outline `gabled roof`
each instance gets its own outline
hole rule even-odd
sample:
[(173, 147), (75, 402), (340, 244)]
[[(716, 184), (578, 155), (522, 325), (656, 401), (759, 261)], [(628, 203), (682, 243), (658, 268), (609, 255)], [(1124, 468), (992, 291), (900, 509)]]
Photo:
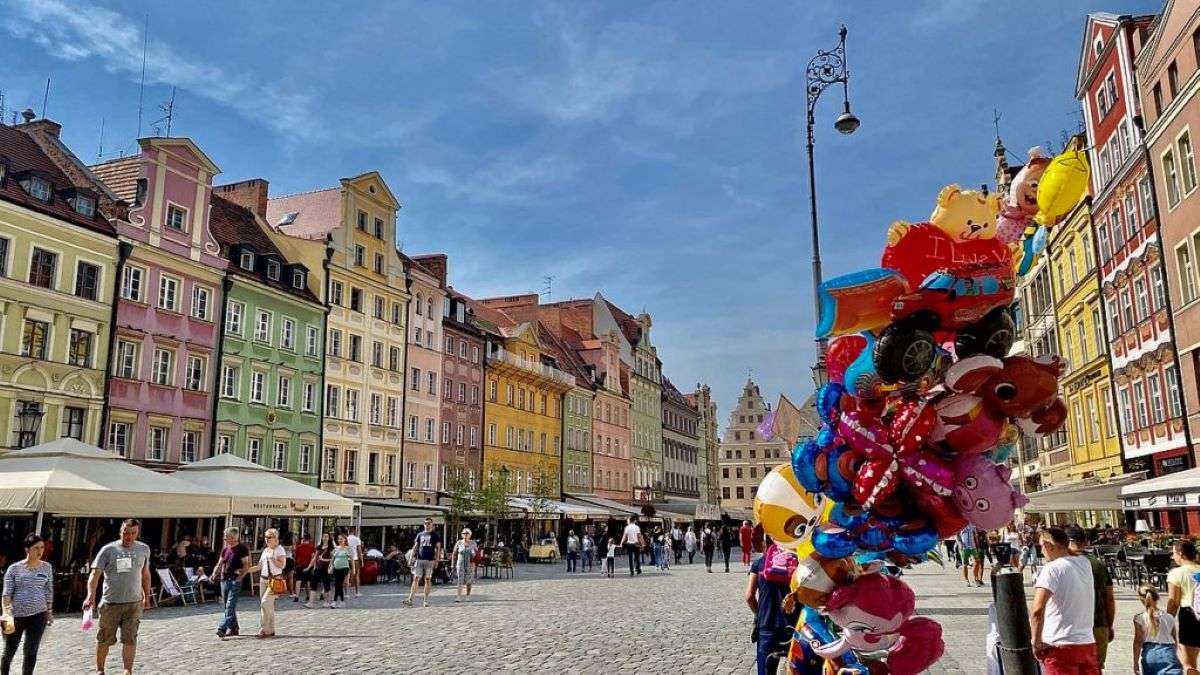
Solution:
[(633, 317), (602, 296), (597, 295), (603, 299), (605, 304), (614, 317), (621, 329), (624, 335), (631, 345), (635, 345), (638, 343), (641, 331), (641, 326)]
[(141, 157), (136, 155), (89, 166), (90, 172), (118, 198), (132, 204), (136, 197), (137, 183), (141, 170)]
[[(0, 158), (7, 158), (8, 174), (0, 185), (0, 199), (109, 236), (116, 236), (115, 228), (97, 210), (91, 218), (78, 213), (66, 200), (61, 191), (74, 188), (74, 184), (46, 154), (34, 139), (24, 132), (0, 123)], [(50, 200), (44, 201), (34, 198), (20, 184), (15, 175), (27, 171), (38, 172), (51, 182), (53, 188)]]
[(143, 148), (148, 146), (158, 148), (167, 151), (177, 148), (181, 148), (194, 156), (198, 164), (207, 172), (214, 175), (221, 172), (220, 168), (188, 137), (146, 137), (137, 140)]
[(544, 351), (556, 360), (559, 369), (575, 377), (577, 385), (584, 388), (592, 388), (593, 384), (590, 379), (586, 365), (571, 348), (566, 345), (541, 322), (536, 322), (537, 328), (540, 340)]
[(267, 222), (272, 228), (291, 236), (308, 239), (324, 239), (326, 235), (342, 225), (342, 211), (341, 186), (314, 191), (269, 198), (267, 205)]
[(351, 177), (341, 179), (340, 183), (344, 185), (348, 183), (359, 183), (373, 179), (383, 188), (385, 197), (396, 208), (400, 208), (400, 202), (381, 175), (378, 171), (373, 170)]
[(476, 317), (493, 326), (499, 332), (516, 327), (517, 323), (503, 311), (486, 305), (474, 299), (467, 298), (467, 303), (474, 313)]
[(278, 256), (284, 266), (288, 261), (259, 223), (251, 210), (214, 194), (210, 198), (210, 231), (221, 247), (222, 256), (232, 261), (227, 269), (233, 274), (250, 279), (297, 297), (313, 302), (320, 302), (307, 285), (302, 289), (295, 289), (281, 273), (279, 280), (271, 280), (255, 271), (243, 270), (233, 258), (232, 249), (239, 245), (249, 245), (257, 254)]

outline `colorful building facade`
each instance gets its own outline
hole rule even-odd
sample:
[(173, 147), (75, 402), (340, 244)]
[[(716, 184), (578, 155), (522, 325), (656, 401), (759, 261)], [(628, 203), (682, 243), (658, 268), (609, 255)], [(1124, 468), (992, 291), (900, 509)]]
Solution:
[(211, 446), (219, 315), (224, 302), (223, 283), (227, 262), (209, 228), (212, 180), (220, 170), (191, 140), (184, 138), (139, 138), (141, 154), (91, 167), (90, 172), (130, 206), (127, 219), (114, 222), (120, 237), (132, 247), (122, 266), (110, 366), (107, 425), (102, 442), (103, 446), (136, 462), (162, 469), (203, 458)]
[(662, 441), (664, 466), (663, 487), (667, 494), (697, 499), (700, 494), (700, 465), (701, 441), (699, 435), (699, 412), (668, 379), (664, 378), (662, 389)]
[(445, 384), (440, 414), (443, 427), (443, 436), (439, 451), (439, 461), (443, 467), (450, 467), (450, 475), (472, 487), (478, 487), (481, 473), (484, 420), (483, 407), (485, 330), (476, 320), (468, 305), (466, 298), (447, 287), (442, 316), (442, 324), (445, 346), (442, 362), (442, 377)]
[(341, 180), (337, 187), (267, 200), (267, 222), (278, 233), (299, 239), (328, 243), (323, 257), (300, 245), (281, 244), (280, 249), (310, 270), (325, 266), (323, 298), (328, 309), (325, 342), (325, 382), (320, 487), (349, 496), (400, 497), (400, 461), (405, 385), (404, 371), (409, 298), (404, 268), (394, 246), (396, 214), (400, 204), (377, 171)]
[[(1066, 483), (1107, 480), (1122, 473), (1122, 459), (1106, 350), (1107, 345), (1092, 236), (1092, 226), (1089, 200), (1085, 199), (1062, 222), (1053, 228), (1047, 249), (1048, 260), (1056, 285), (1055, 317), (1061, 350), (1067, 369), (1060, 379), (1060, 389), (1068, 410), (1067, 443), (1071, 456)], [(1098, 525), (1099, 521), (1086, 524)]]
[[(115, 285), (119, 258), (116, 230), (100, 212), (98, 190), (76, 186), (30, 135), (17, 128), (0, 125), (0, 447), (25, 447), (67, 436), (92, 444), (100, 443)], [(57, 137), (58, 125), (47, 121), (52, 133)]]
[[(1200, 432), (1200, 250), (1200, 198), (1197, 189), (1199, 182), (1191, 130), (1194, 123), (1200, 136), (1200, 76), (1200, 52), (1196, 51), (1200, 19), (1192, 3), (1166, 2), (1162, 15), (1156, 19), (1135, 62), (1145, 127), (1145, 141), (1153, 171), (1161, 240), (1169, 294), (1167, 303), (1171, 309), (1179, 372), (1169, 363), (1163, 370), (1165, 408), (1170, 420), (1185, 414), (1185, 433), (1194, 459), (1196, 452), (1196, 434)], [(1200, 532), (1200, 511), (1189, 503), (1187, 531)]]
[(213, 439), (213, 454), (230, 453), (315, 487), (318, 481), (324, 367), (322, 355), (325, 330), (325, 308), (311, 288), (309, 269), (302, 263), (288, 260), (266, 233), (265, 210), (261, 214), (218, 195), (236, 192), (240, 184), (215, 188), (209, 225), (229, 263), (225, 289)]
[[(634, 347), (634, 357), (631, 375), (634, 495), (634, 500), (647, 502), (662, 498), (663, 490), (662, 380), (661, 363), (650, 337), (651, 316), (644, 312), (635, 319), (636, 328), (627, 328), (629, 337)], [(614, 312), (623, 326), (631, 326), (627, 315), (614, 307)]]
[(449, 420), (443, 426), (440, 416), (443, 385), (450, 384), (441, 380), (443, 361), (442, 307), (445, 296), (439, 275), (423, 265), (421, 260), (401, 255), (409, 282), (409, 293), (412, 298), (409, 308), (409, 339), (407, 349), (407, 389), (405, 395), (404, 473), (401, 494), (404, 499), (416, 502), (435, 503), (437, 491), (446, 489), (450, 468), (441, 469), (439, 459), (440, 438), (450, 443), (453, 434)]
[(737, 516), (749, 514), (760, 480), (783, 460), (790, 456), (790, 450), (783, 441), (765, 439), (758, 434), (757, 427), (771, 411), (770, 405), (764, 402), (758, 387), (753, 381), (748, 379), (738, 400), (736, 408), (732, 410), (721, 445), (720, 472), (720, 504), (723, 509), (734, 509), (745, 510)]
[(698, 456), (697, 468), (700, 484), (698, 489), (701, 504), (716, 505), (720, 504), (720, 468), (719, 463), (720, 447), (716, 405), (712, 398), (710, 386), (698, 382), (694, 392), (686, 395), (689, 403), (699, 414), (697, 433), (701, 446), (701, 451)]
[(1142, 115), (1134, 74), (1134, 63), (1152, 16), (1131, 17), (1097, 13), (1087, 17), (1076, 94), (1081, 102), (1090, 146), (1092, 213), (1095, 230), (1110, 363), (1126, 472), (1159, 476), (1193, 466), (1182, 408), (1170, 406), (1171, 391), (1179, 391), (1179, 379), (1159, 229), (1158, 212), (1151, 168), (1147, 162), (1138, 118)]

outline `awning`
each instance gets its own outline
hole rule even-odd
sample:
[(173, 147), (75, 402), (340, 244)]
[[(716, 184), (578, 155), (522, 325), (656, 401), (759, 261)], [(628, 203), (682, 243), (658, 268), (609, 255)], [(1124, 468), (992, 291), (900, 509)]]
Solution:
[(593, 495), (585, 494), (565, 494), (567, 504), (573, 504), (596, 508), (611, 516), (620, 517), (631, 515), (640, 515), (640, 510), (632, 506)]
[(169, 475), (158, 473), (130, 463), (118, 455), (70, 438), (65, 438), (37, 446), (5, 453), (0, 458), (0, 513), (39, 513), (84, 517), (207, 517), (226, 515), (229, 502), (227, 498)]
[[(431, 517), (436, 525), (444, 524), (449, 508), (442, 506), (407, 502), (397, 499), (362, 499), (360, 508), (361, 525), (365, 527), (378, 526), (407, 526), (422, 525), (426, 517)], [(359, 524), (352, 518), (340, 518), (338, 525), (354, 525)]]
[(1027, 495), (1031, 502), (1022, 509), (1027, 512), (1117, 511), (1122, 509), (1121, 491), (1123, 487), (1140, 480), (1144, 474), (1138, 473), (1118, 477), (1102, 482), (1090, 479), (1086, 481), (1054, 487)]
[(1200, 468), (1194, 468), (1132, 483), (1122, 488), (1121, 493), (1124, 508), (1129, 509), (1195, 506), (1200, 506)]
[(223, 496), (228, 500), (226, 511), (231, 515), (281, 517), (347, 517), (353, 514), (354, 502), (348, 498), (304, 484), (228, 453), (223, 453), (195, 463), (184, 465), (173, 475), (182, 481)]
[(733, 520), (744, 521), (749, 521), (753, 522), (753, 512), (749, 509), (726, 507), (722, 507), (721, 512), (722, 510), (723, 515)]

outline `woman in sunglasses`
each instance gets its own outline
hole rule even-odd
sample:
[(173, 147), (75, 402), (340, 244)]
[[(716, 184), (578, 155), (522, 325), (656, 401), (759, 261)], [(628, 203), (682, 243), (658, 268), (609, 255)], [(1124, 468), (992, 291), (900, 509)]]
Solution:
[[(470, 529), (464, 527), (461, 533), (461, 537), (454, 546), (452, 558), (455, 564), (458, 583), (455, 602), (469, 601), (474, 577), (474, 568), (472, 561), (478, 549), (478, 543), (472, 539), (472, 533)], [(466, 591), (463, 595), (464, 586)]]

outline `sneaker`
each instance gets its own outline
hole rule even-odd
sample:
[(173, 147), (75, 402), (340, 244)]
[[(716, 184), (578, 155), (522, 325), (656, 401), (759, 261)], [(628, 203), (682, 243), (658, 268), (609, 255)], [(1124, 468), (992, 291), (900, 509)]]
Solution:
[(362, 596), (361, 592), (357, 591), (355, 593), (355, 597), (357, 598), (361, 598)]
[(305, 602), (304, 604), (303, 602), (303, 607), (310, 609), (314, 609), (314, 605), (310, 602)]
[(223, 640), (225, 639), (227, 634), (225, 630), (221, 629), (216, 630), (216, 634), (219, 638)]
[(978, 580), (975, 582), (977, 587), (982, 587), (985, 585), (983, 581), (982, 580)]
[(969, 581), (966, 581), (966, 584), (968, 588), (970, 588), (974, 587), (974, 586), (973, 582)]
[(425, 608), (429, 607), (429, 602), (428, 600), (424, 600), (423, 605)]
[(454, 601), (456, 603), (460, 603), (462, 602), (462, 598), (460, 597), (456, 597)]
[(325, 604), (325, 607), (333, 609), (334, 607), (335, 609), (335, 603), (331, 602)]
[(469, 602), (471, 597), (469, 594), (463, 597), (463, 602)]
[(299, 602), (299, 596), (294, 594), (291, 596), (294, 603), (297, 602)]
[(401, 602), (405, 606), (409, 606), (409, 607), (413, 606), (413, 601), (411, 598), (407, 598)]

